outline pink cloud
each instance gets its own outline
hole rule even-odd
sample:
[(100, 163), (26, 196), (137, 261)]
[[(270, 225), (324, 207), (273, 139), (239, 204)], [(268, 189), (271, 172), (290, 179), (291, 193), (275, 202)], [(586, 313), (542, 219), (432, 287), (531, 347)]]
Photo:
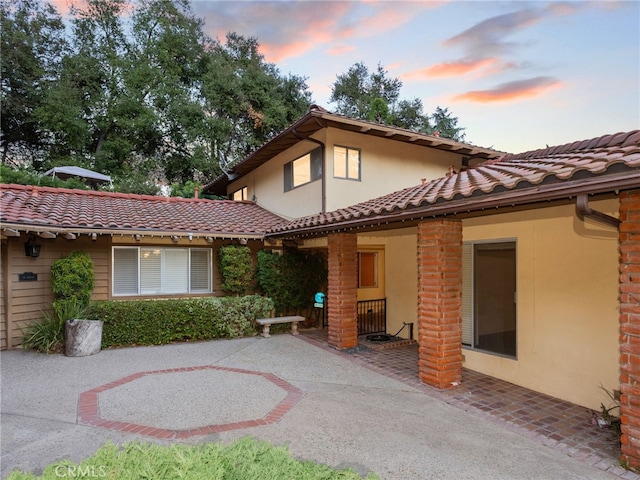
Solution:
[(227, 33), (231, 31), (247, 36), (256, 37), (261, 45), (261, 50), (268, 62), (281, 62), (289, 58), (302, 55), (314, 49), (321, 48), (329, 51), (330, 55), (338, 55), (350, 51), (346, 46), (351, 39), (373, 36), (400, 27), (410, 20), (420, 11), (437, 6), (439, 2), (383, 2), (321, 1), (305, 2), (257, 1), (245, 2), (194, 2), (193, 7), (197, 15), (204, 18), (208, 34), (215, 38), (224, 39)]
[(492, 89), (471, 91), (458, 95), (453, 98), (454, 101), (469, 101), (483, 103), (487, 103), (516, 100), (534, 97), (539, 95), (553, 88), (557, 88), (562, 86), (562, 82), (552, 77), (537, 77), (528, 80), (514, 81), (501, 84)]
[(355, 47), (354, 47), (350, 45), (341, 44), (339, 45), (334, 45), (330, 47), (330, 48), (326, 50), (326, 54), (330, 55), (331, 56), (338, 56), (351, 52), (355, 50)]
[(465, 75), (472, 72), (487, 68), (496, 64), (499, 60), (495, 58), (482, 58), (478, 59), (462, 60), (451, 62), (445, 62), (433, 65), (429, 67), (406, 74), (402, 78), (413, 79), (421, 79), (437, 77), (444, 77)]

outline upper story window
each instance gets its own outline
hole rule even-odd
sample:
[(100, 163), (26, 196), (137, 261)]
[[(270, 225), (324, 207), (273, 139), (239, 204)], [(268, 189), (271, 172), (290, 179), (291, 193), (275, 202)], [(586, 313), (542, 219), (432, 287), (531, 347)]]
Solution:
[(151, 247), (113, 247), (113, 296), (119, 296), (185, 294), (212, 293), (211, 277), (211, 248), (181, 248), (173, 247), (169, 248)]
[(360, 150), (354, 148), (338, 146), (334, 146), (334, 177), (337, 178), (347, 179), (361, 181), (360, 168)]
[(248, 198), (248, 188), (245, 186), (233, 192), (229, 195), (229, 199), (236, 201), (240, 201), (247, 200)]
[(284, 165), (284, 190), (289, 191), (298, 187), (322, 178), (322, 152), (321, 148), (317, 148), (312, 151)]

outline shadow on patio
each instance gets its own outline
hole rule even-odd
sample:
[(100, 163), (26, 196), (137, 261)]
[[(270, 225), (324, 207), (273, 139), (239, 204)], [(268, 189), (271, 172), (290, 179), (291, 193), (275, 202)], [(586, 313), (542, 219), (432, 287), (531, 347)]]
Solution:
[(592, 423), (591, 411), (586, 408), (564, 401), (482, 374), (463, 368), (462, 385), (444, 392), (426, 385), (418, 379), (418, 348), (416, 343), (380, 350), (358, 348), (349, 353), (338, 351), (327, 344), (327, 330), (318, 329), (301, 331), (301, 337), (319, 347), (345, 357), (356, 363), (419, 389), (429, 395), (470, 413), (474, 413), (496, 423), (523, 434), (532, 439), (603, 469), (618, 463), (620, 452), (617, 436), (608, 428), (602, 429)]

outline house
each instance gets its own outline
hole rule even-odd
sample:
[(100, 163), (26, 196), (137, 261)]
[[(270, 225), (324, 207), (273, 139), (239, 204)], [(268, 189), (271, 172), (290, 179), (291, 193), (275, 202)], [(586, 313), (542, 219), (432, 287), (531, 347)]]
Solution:
[(203, 192), (239, 200), (252, 200), (266, 209), (286, 218), (297, 218), (335, 210), (420, 183), (421, 179), (432, 179), (442, 177), (451, 169), (459, 170), (463, 165), (470, 166), (486, 160), (499, 158), (503, 152), (389, 126), (334, 114), (314, 105), (306, 115), (203, 188)]
[[(2, 259), (0, 279), (3, 294), (0, 298), (0, 348), (9, 349), (20, 344), (21, 330), (25, 325), (41, 318), (41, 311), (48, 308), (52, 300), (48, 278), (50, 264), (64, 254), (80, 248), (90, 253), (96, 266), (96, 285), (92, 299), (110, 299), (220, 295), (216, 254), (219, 247), (228, 242), (246, 242), (254, 250), (262, 247), (264, 233), (286, 220), (338, 208), (415, 184), (422, 178), (437, 178), (452, 169), (500, 157), (501, 152), (333, 114), (315, 105), (298, 121), (204, 188), (205, 192), (226, 196), (235, 201), (213, 201), (7, 185), (1, 187), (1, 220)], [(201, 284), (195, 289), (186, 271), (175, 286), (167, 278), (158, 284), (143, 277), (156, 275), (142, 263), (177, 264), (200, 265)], [(375, 246), (364, 247), (361, 256), (373, 273), (384, 270), (384, 253)], [(384, 298), (384, 275), (380, 283), (359, 290), (360, 300)], [(25, 250), (27, 243), (41, 246), (39, 258), (26, 256)]]
[(96, 280), (92, 296), (94, 300), (222, 295), (217, 265), (217, 252), (221, 246), (231, 243), (247, 244), (254, 252), (262, 247), (264, 232), (284, 220), (251, 202), (237, 202), (225, 200), (187, 199), (5, 184), (0, 186), (1, 212), (0, 307), (0, 345), (2, 349), (11, 349), (20, 344), (23, 327), (41, 318), (43, 310), (48, 310), (53, 300), (49, 279), (51, 262), (77, 249), (89, 253), (95, 266)]
[(441, 389), (454, 387), (462, 380), (462, 366), (596, 410), (608, 401), (600, 386), (619, 392), (622, 418), (622, 460), (632, 466), (640, 466), (640, 238), (640, 130), (636, 130), (490, 160), (471, 168), (461, 168), (439, 179), (429, 181), (350, 206), (281, 224), (267, 233), (266, 240), (297, 240), (305, 248), (328, 248), (328, 338), (331, 345), (342, 350), (358, 345), (358, 292), (362, 275), (359, 251), (372, 245), (384, 252), (384, 279), (390, 332), (406, 321), (417, 322), (419, 350), (419, 376), (423, 382)]
[[(203, 188), (203, 192), (239, 200), (250, 200), (281, 217), (292, 219), (333, 211), (426, 181), (445, 176), (449, 172), (501, 157), (503, 152), (364, 120), (351, 118), (329, 112), (314, 104), (303, 117)], [(362, 309), (378, 311), (384, 309), (385, 289), (385, 250), (382, 244), (361, 241), (358, 254), (362, 272), (369, 280), (364, 279), (357, 291), (359, 301), (371, 303), (359, 305)], [(388, 326), (402, 328), (402, 318), (413, 318), (404, 314), (395, 316), (398, 321)]]
[[(5, 347), (12, 348), (18, 331), (12, 326), (34, 316), (30, 298), (46, 299), (48, 264), (66, 250), (85, 249), (94, 257), (99, 278), (94, 295), (98, 299), (150, 294), (139, 282), (131, 286), (117, 275), (131, 259), (139, 265), (143, 254), (158, 251), (170, 258), (186, 259), (193, 252), (209, 270), (198, 276), (197, 291), (158, 291), (158, 295), (216, 295), (215, 251), (222, 243), (242, 241), (257, 249), (284, 242), (328, 252), (328, 343), (341, 350), (358, 345), (359, 302), (385, 298), (388, 334), (413, 323), (419, 346), (419, 375), (423, 382), (442, 389), (455, 387), (462, 379), (462, 366), (593, 409), (608, 400), (599, 386), (619, 391), (623, 423), (622, 458), (632, 466), (640, 466), (640, 157), (640, 129), (514, 155), (336, 115), (317, 108), (204, 188), (206, 192), (226, 195), (238, 201), (187, 200), (2, 185), (2, 307)], [(25, 244), (41, 243), (40, 258), (26, 258)]]

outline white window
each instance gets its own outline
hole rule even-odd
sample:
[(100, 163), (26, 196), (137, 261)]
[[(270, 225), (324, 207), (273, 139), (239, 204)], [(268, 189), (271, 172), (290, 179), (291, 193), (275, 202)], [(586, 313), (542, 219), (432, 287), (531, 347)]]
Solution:
[(517, 352), (516, 291), (516, 243), (512, 241), (487, 243), (464, 243), (462, 265), (463, 269), (462, 288), (462, 343), (470, 348), (509, 357), (516, 357)]
[(113, 296), (134, 295), (160, 295), (198, 293), (212, 293), (211, 276), (211, 249), (185, 248), (124, 247), (123, 247), (113, 247)]
[(334, 177), (338, 178), (354, 180), (360, 180), (360, 150), (352, 148), (339, 146), (334, 146)]

